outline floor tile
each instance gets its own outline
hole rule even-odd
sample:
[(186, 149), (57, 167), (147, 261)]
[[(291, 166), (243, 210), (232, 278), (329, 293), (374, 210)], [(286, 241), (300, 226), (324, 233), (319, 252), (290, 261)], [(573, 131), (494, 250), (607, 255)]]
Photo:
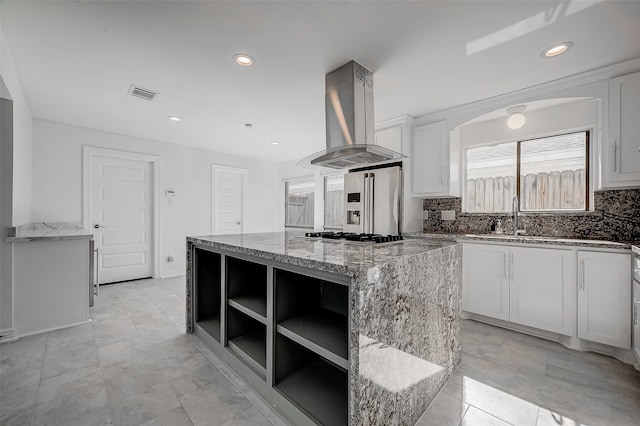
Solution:
[(423, 415), (416, 424), (416, 426), (457, 426), (460, 422), (466, 411), (469, 406), (468, 404), (444, 392), (440, 392)]
[(111, 414), (105, 390), (104, 382), (101, 375), (100, 368), (82, 368), (43, 380), (38, 395), (34, 425), (59, 426), (90, 426), (94, 425), (99, 426), (112, 423)]
[(48, 349), (82, 339), (93, 338), (93, 327), (91, 322), (66, 328), (48, 333), (47, 346)]
[(164, 379), (162, 371), (151, 362), (145, 363), (146, 359), (137, 361), (129, 361), (112, 365), (103, 368), (106, 389), (115, 424), (136, 426), (157, 418), (180, 406), (168, 383)]
[(169, 380), (191, 373), (200, 368), (211, 364), (209, 360), (195, 347), (191, 341), (191, 337), (185, 334), (181, 335), (163, 343), (149, 347), (149, 352), (154, 359), (156, 364), (162, 371), (165, 377)]
[(261, 413), (254, 407), (251, 407), (241, 412), (230, 420), (222, 424), (222, 426), (272, 426), (272, 423)]
[(216, 423), (222, 424), (233, 419), (238, 415), (249, 408), (251, 404), (239, 391), (229, 384), (228, 380), (223, 376), (217, 368), (211, 366), (207, 366), (199, 369), (190, 374), (182, 376), (171, 381), (171, 386), (195, 426), (211, 424), (211, 419), (216, 419)]
[(147, 346), (141, 338), (135, 339), (125, 340), (108, 345), (98, 347), (100, 361), (100, 365), (103, 367), (125, 361), (129, 359), (138, 358), (150, 358), (150, 354)]
[[(508, 426), (512, 424), (504, 421), (498, 418), (478, 409), (474, 407), (469, 407), (461, 421), (460, 426)], [(519, 425), (519, 423), (512, 423), (515, 425)]]
[(127, 314), (126, 313), (121, 315), (109, 318), (105, 320), (95, 323), (93, 327), (96, 344), (99, 347), (108, 345), (125, 340), (133, 340), (141, 338), (138, 331)]
[(89, 367), (99, 367), (99, 358), (96, 343), (94, 337), (85, 337), (52, 347), (47, 346), (44, 359), (42, 375), (42, 379), (48, 378), (82, 368)]
[(142, 426), (194, 426), (189, 417), (181, 406), (180, 406), (158, 417), (143, 424)]

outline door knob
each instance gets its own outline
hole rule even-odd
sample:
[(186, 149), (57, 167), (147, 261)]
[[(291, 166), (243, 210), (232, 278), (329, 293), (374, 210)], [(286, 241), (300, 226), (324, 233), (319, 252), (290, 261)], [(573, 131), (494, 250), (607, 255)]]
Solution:
[(103, 228), (106, 227), (98, 224), (94, 224), (93, 227), (96, 229)]

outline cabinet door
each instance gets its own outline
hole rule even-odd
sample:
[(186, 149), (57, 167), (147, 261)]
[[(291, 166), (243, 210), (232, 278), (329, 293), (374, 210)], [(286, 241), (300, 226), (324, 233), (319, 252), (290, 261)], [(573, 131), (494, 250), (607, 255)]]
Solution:
[(630, 255), (625, 254), (578, 251), (578, 337), (587, 340), (627, 349), (631, 348), (631, 272)]
[(504, 246), (476, 244), (463, 244), (463, 310), (469, 312), (503, 320), (509, 320), (509, 280), (508, 260), (509, 248)]
[(640, 185), (640, 140), (638, 136), (640, 132), (640, 87), (640, 71), (610, 80), (609, 85), (609, 145), (605, 148), (603, 166), (605, 173), (605, 186)]
[(439, 195), (448, 195), (449, 167), (449, 156), (448, 125), (446, 121), (442, 121), (417, 127), (414, 130), (414, 135), (412, 153), (412, 191), (414, 196)]
[(555, 249), (511, 247), (510, 252), (511, 283), (510, 290), (510, 318), (512, 322), (565, 335), (574, 335), (575, 289), (575, 256), (572, 251)]

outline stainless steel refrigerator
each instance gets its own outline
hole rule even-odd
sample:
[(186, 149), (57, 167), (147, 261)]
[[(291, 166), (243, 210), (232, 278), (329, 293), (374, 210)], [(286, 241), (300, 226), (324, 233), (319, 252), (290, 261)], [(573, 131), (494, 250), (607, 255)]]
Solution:
[(402, 171), (400, 167), (393, 166), (349, 173), (345, 174), (344, 182), (345, 204), (345, 218), (343, 228), (343, 232), (349, 232), (371, 234), (400, 235), (402, 188)]

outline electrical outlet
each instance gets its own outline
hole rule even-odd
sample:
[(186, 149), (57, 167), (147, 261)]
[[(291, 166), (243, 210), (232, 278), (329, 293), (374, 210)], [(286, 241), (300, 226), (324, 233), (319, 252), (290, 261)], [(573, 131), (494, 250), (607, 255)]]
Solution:
[(422, 218), (423, 220), (427, 220), (429, 215), (428, 216), (429, 211), (427, 210), (423, 210), (422, 214)]
[(455, 220), (455, 210), (445, 210), (441, 211), (442, 220), (450, 221)]
[(168, 255), (167, 258), (167, 262), (170, 263), (174, 261), (174, 257), (172, 255)]

